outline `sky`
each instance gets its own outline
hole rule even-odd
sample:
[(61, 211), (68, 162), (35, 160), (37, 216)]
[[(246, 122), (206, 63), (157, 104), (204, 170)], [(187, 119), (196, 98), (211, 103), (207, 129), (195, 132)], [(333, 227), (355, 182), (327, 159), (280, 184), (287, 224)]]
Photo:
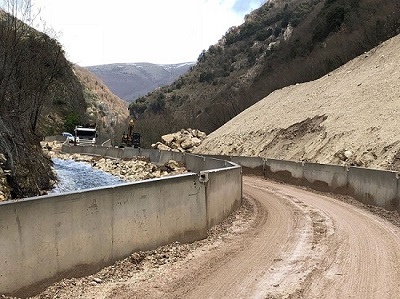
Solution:
[(264, 4), (266, 0), (114, 0), (110, 1), (102, 0), (32, 0), (33, 11), (39, 13), (35, 20), (38, 29), (45, 27), (52, 32), (52, 36), (57, 38), (64, 48), (67, 58), (72, 62), (81, 66), (88, 66), (115, 63), (125, 63), (146, 62), (162, 64), (169, 64), (196, 61), (202, 50), (206, 50), (223, 36), (231, 26), (237, 26), (243, 23), (245, 15)]

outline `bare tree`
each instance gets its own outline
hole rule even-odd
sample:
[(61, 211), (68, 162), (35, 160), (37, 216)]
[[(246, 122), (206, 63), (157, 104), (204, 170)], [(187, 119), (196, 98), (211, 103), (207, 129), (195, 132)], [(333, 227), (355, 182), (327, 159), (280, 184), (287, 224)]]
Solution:
[(30, 1), (26, 0), (4, 0), (1, 5), (8, 11), (0, 10), (0, 133), (3, 137), (0, 143), (0, 151), (7, 156), (8, 166), (11, 171), (10, 183), (14, 191), (14, 196), (22, 196), (39, 194), (41, 188), (48, 186), (51, 172), (50, 168), (51, 162), (43, 157), (39, 143), (39, 137), (36, 133), (36, 128), (41, 111), (48, 98), (49, 91), (56, 82), (70, 67), (70, 63), (65, 59), (62, 48), (58, 42), (47, 35), (32, 28), (29, 24), (33, 24), (32, 9)]

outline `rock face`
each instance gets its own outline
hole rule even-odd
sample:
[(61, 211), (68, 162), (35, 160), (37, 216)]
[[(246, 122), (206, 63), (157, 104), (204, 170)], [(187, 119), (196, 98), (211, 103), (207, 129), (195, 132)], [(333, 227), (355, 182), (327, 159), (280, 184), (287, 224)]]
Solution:
[(162, 141), (152, 145), (153, 148), (163, 150), (167, 150), (179, 152), (191, 152), (202, 143), (203, 140), (207, 137), (206, 133), (196, 129), (190, 129), (186, 129), (188, 130), (183, 129), (178, 132), (165, 135), (161, 137)]
[(6, 170), (5, 167), (7, 160), (4, 154), (0, 153), (0, 201), (3, 201), (9, 199), (10, 195), (10, 188), (7, 182), (7, 180), (6, 176), (9, 175), (9, 170)]

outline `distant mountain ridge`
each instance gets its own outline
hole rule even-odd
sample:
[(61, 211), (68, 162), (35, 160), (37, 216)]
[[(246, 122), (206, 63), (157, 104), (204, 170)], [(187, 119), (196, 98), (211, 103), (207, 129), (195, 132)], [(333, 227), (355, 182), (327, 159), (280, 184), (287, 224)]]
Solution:
[(167, 85), (173, 82), (189, 70), (196, 62), (184, 62), (186, 63), (170, 64), (136, 63), (120, 63), (91, 66), (85, 68), (93, 73), (102, 80), (105, 85), (117, 96), (129, 102), (133, 101), (138, 98), (145, 95), (159, 87)]

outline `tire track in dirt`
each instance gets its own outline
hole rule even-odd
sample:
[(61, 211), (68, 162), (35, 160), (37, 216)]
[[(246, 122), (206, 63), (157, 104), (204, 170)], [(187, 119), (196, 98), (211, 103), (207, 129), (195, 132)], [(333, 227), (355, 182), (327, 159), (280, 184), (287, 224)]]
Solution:
[(156, 294), (134, 292), (137, 297), (154, 298), (281, 298), (300, 292), (303, 283), (322, 259), (326, 250), (325, 241), (333, 231), (333, 226), (329, 217), (294, 197), (281, 193), (278, 189), (266, 187), (264, 179), (244, 177), (244, 196), (257, 204), (255, 225), (232, 242), (224, 242), (215, 252), (209, 252), (187, 265), (190, 270), (181, 272), (182, 278), (174, 282), (158, 284), (158, 290), (164, 289)]
[[(185, 298), (356, 298), (397, 298), (400, 288), (400, 229), (389, 222), (367, 211), (326, 196), (310, 192), (300, 188), (275, 183), (252, 177), (244, 177), (244, 194), (260, 203), (268, 212), (267, 220), (254, 230), (254, 235), (245, 237), (248, 245), (245, 251), (237, 253), (224, 263), (223, 267), (211, 265), (207, 271), (212, 273), (203, 281), (198, 281), (194, 288), (185, 293)], [(174, 299), (179, 297), (179, 290), (176, 290)]]

